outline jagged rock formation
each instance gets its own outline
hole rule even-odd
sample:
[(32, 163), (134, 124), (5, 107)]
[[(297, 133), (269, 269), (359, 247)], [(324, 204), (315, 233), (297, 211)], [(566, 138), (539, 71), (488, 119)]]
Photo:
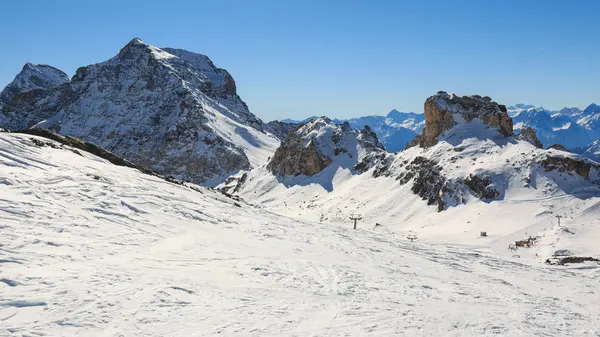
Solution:
[(205, 56), (178, 49), (153, 47), (136, 38), (131, 41), (114, 57), (108, 61), (79, 68), (70, 82), (66, 81), (58, 86), (48, 86), (44, 89), (23, 91), (15, 94), (0, 121), (0, 126), (12, 129), (21, 129), (34, 126), (47, 128), (63, 134), (71, 135), (99, 145), (139, 165), (145, 166), (164, 174), (199, 183), (220, 179), (234, 172), (262, 164), (277, 146), (278, 141), (265, 133), (262, 121), (252, 114), (237, 94), (234, 80), (226, 70), (217, 67)]
[(431, 147), (437, 143), (437, 137), (460, 122), (478, 119), (491, 127), (496, 127), (502, 135), (507, 136), (513, 135), (513, 130), (512, 119), (508, 116), (506, 107), (493, 102), (491, 98), (477, 95), (469, 96), (458, 96), (441, 91), (435, 95), (428, 98), (424, 103), (425, 127), (422, 133), (409, 143), (408, 148), (417, 145), (424, 147)]
[[(384, 152), (371, 127), (355, 132), (348, 121), (337, 126), (325, 117), (315, 119), (300, 125), (282, 145), (282, 151), (268, 167), (260, 167), (248, 172), (241, 187), (239, 175), (223, 188), (236, 193), (242, 197), (246, 196), (275, 209), (323, 220), (345, 221), (351, 209), (359, 209), (376, 223), (378, 218), (391, 224), (417, 218), (429, 217), (432, 211), (440, 211), (480, 202), (491, 203), (501, 200), (528, 200), (532, 198), (546, 199), (553, 196), (574, 195), (581, 199), (600, 196), (600, 165), (572, 153), (541, 149), (532, 130), (525, 131), (516, 138), (512, 133), (511, 124), (503, 107), (487, 98), (476, 96), (461, 98), (442, 92), (427, 99), (428, 105), (434, 104), (426, 115), (427, 129), (415, 144), (430, 147), (415, 146), (394, 154)], [(300, 167), (299, 158), (303, 151), (311, 152), (309, 168)], [(421, 229), (430, 225), (419, 223)], [(306, 177), (294, 178), (295, 173)], [(293, 177), (281, 177), (289, 173)], [(326, 159), (332, 162), (325, 166)]]
[[(56, 104), (47, 98), (53, 90), (62, 90), (61, 85), (71, 82), (69, 77), (63, 72), (53, 67), (46, 65), (35, 65), (28, 62), (11, 83), (4, 88), (0, 94), (0, 125), (8, 129), (21, 129), (29, 127), (55, 113), (57, 109)], [(31, 106), (36, 106), (35, 112), (22, 114), (22, 110), (26, 110)], [(68, 92), (65, 92), (65, 96), (68, 96)]]
[(563, 173), (565, 172), (570, 173), (574, 173), (588, 180), (590, 179), (590, 171), (592, 167), (598, 170), (600, 169), (600, 165), (594, 164), (588, 160), (581, 158), (575, 158), (559, 156), (554, 156), (548, 155), (541, 163), (542, 166), (547, 172), (552, 171), (557, 171)]
[(356, 170), (363, 172), (376, 165), (385, 157), (385, 150), (374, 132), (367, 126), (359, 131), (353, 130), (347, 121), (338, 126), (327, 117), (321, 117), (302, 124), (289, 134), (276, 151), (273, 157), (267, 166), (268, 170), (279, 176), (293, 176), (302, 175), (311, 176), (320, 172), (328, 166), (337, 158), (343, 158), (348, 159), (340, 165), (351, 165)]
[(530, 143), (538, 148), (542, 149), (543, 145), (538, 138), (535, 131), (532, 128), (528, 127), (521, 130), (517, 137), (518, 139), (526, 141)]
[(296, 176), (302, 174), (307, 176), (311, 176), (321, 171), (331, 163), (331, 159), (320, 153), (317, 146), (317, 140), (311, 139), (306, 146), (303, 143), (303, 139), (294, 134), (288, 137), (276, 151), (273, 157), (267, 167), (273, 174), (281, 176), (288, 176), (292, 175)]
[(62, 71), (53, 67), (46, 65), (35, 65), (31, 63), (26, 63), (20, 72), (11, 83), (0, 92), (0, 102), (9, 102), (16, 95), (23, 92), (27, 92), (33, 90), (45, 90), (55, 88), (70, 81), (69, 77)]
[(473, 193), (473, 194), (482, 199), (493, 199), (501, 194), (494, 188), (492, 180), (486, 176), (481, 176), (474, 174), (470, 174), (465, 180), (465, 184)]
[(266, 124), (265, 129), (282, 141), (287, 137), (289, 133), (295, 130), (301, 123), (290, 122), (276, 121), (271, 121)]
[(435, 162), (423, 157), (419, 156), (406, 166), (405, 171), (399, 174), (396, 179), (398, 180), (401, 185), (407, 184), (408, 182), (413, 181), (411, 191), (427, 201), (427, 205), (438, 205), (438, 211), (443, 211), (446, 205), (442, 197), (445, 190), (445, 186), (447, 179), (441, 172), (442, 168)]

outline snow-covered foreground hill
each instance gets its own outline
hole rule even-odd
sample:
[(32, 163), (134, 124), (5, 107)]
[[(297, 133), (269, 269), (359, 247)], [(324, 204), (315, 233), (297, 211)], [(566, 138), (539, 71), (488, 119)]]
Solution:
[(411, 243), (398, 236), (287, 218), (231, 199), (209, 189), (192, 190), (128, 168), (115, 166), (87, 153), (78, 154), (65, 149), (34, 145), (31, 139), (47, 140), (30, 136), (0, 133), (0, 335), (15, 336), (328, 336), (396, 336), (486, 336), (597, 336), (600, 332), (600, 269), (557, 268), (453, 246)]

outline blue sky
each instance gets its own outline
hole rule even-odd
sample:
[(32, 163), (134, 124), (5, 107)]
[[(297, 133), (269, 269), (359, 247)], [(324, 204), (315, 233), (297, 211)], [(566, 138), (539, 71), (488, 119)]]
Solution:
[(2, 48), (0, 67), (0, 88), (9, 83), (25, 62), (50, 64), (72, 75), (79, 66), (103, 61), (113, 56), (134, 36), (156, 46), (181, 48), (208, 55), (218, 66), (228, 69), (236, 80), (239, 94), (261, 119), (300, 118), (315, 115), (346, 117), (386, 113), (392, 109), (422, 112), (424, 99), (439, 90), (464, 94), (483, 94), (507, 105), (523, 102), (553, 108), (568, 106), (584, 107), (591, 102), (600, 103), (600, 26), (599, 21), (600, 1), (469, 0), (459, 1), (315, 1), (311, 0), (235, 1), (127, 1), (61, 1), (10, 1), (2, 5), (4, 15), (0, 21), (0, 44)]

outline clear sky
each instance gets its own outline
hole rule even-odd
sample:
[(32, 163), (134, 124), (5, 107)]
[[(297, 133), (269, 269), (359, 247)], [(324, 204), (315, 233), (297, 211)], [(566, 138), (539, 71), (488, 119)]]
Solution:
[(600, 0), (559, 1), (509, 0), (411, 1), (263, 0), (161, 1), (105, 0), (99, 1), (31, 0), (3, 2), (0, 23), (0, 88), (9, 83), (25, 62), (50, 64), (72, 75), (79, 66), (103, 61), (117, 54), (118, 50), (135, 36), (157, 47), (176, 47), (208, 55), (216, 65), (228, 69), (236, 81), (240, 95), (254, 113), (266, 121), (288, 117), (297, 119), (313, 115), (348, 117), (386, 113), (391, 110), (422, 112), (424, 99), (439, 90), (464, 94), (482, 94), (508, 105), (523, 102), (551, 108), (566, 106), (584, 107), (592, 102), (600, 103)]

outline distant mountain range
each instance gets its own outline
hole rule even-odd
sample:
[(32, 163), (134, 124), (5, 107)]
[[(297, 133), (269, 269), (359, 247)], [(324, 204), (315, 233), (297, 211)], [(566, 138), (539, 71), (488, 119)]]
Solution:
[[(523, 129), (529, 127), (533, 129), (545, 148), (558, 144), (562, 145), (570, 151), (576, 153), (581, 154), (597, 161), (600, 160), (600, 105), (591, 104), (582, 110), (576, 107), (568, 107), (558, 110), (552, 110), (525, 104), (517, 104), (507, 108), (509, 116), (513, 119), (515, 132), (519, 133)], [(391, 152), (397, 152), (403, 150), (414, 137), (421, 132), (425, 124), (424, 115), (420, 113), (408, 112), (400, 112), (394, 109), (385, 116), (374, 115), (348, 119), (333, 119), (333, 123), (340, 124), (346, 121), (356, 130), (362, 129), (365, 125), (369, 125), (387, 150)], [(300, 120), (285, 119), (280, 122), (296, 124), (303, 123), (319, 117), (315, 116)]]
[(569, 151), (582, 154), (595, 160), (599, 160), (598, 153), (600, 149), (597, 142), (600, 138), (600, 106), (595, 104), (591, 104), (582, 110), (576, 107), (564, 108), (560, 110), (551, 110), (530, 105), (518, 104), (507, 108), (510, 116), (514, 119), (514, 127), (517, 132), (527, 127), (529, 127), (536, 131), (538, 137), (545, 148), (556, 144), (560, 144), (566, 147)]
[[(421, 113), (407, 112), (401, 112), (394, 109), (385, 116), (374, 115), (348, 119), (332, 119), (333, 123), (340, 124), (347, 121), (353, 129), (359, 130), (363, 129), (367, 124), (377, 136), (387, 151), (394, 152), (398, 152), (404, 149), (408, 143), (418, 135), (424, 127), (425, 123), (424, 115)], [(288, 123), (303, 123), (318, 118), (316, 115), (302, 120), (285, 119), (280, 122)]]

